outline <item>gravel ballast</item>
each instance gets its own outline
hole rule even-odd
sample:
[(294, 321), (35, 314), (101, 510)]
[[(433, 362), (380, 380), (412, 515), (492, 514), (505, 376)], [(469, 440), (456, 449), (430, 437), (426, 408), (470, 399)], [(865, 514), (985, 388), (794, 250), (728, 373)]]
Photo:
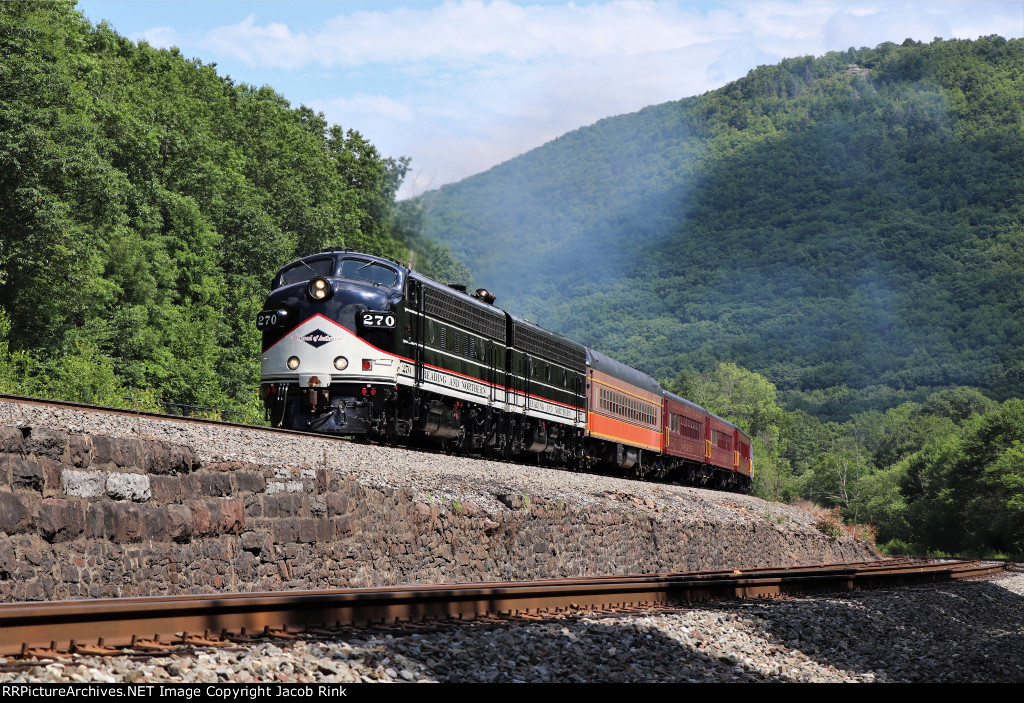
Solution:
[(769, 521), (794, 529), (815, 530), (815, 516), (794, 506), (770, 503), (752, 496), (687, 487), (635, 481), (611, 476), (577, 473), (536, 466), (508, 463), (394, 447), (267, 432), (241, 427), (227, 427), (24, 404), (0, 399), (0, 424), (15, 427), (44, 427), (67, 433), (151, 439), (192, 447), (205, 463), (242, 462), (263, 465), (322, 468), (327, 467), (353, 476), (366, 485), (390, 489), (412, 488), (442, 506), (471, 503), (486, 512), (500, 512), (508, 508), (497, 497), (527, 494), (553, 503), (570, 498), (576, 506), (606, 506), (610, 501), (637, 508), (655, 510), (677, 519), (720, 525)]

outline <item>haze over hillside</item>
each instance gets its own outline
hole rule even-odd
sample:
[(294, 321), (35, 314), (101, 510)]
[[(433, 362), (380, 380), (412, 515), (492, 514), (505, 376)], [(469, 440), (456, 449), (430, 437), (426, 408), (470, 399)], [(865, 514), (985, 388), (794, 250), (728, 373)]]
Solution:
[(468, 266), (476, 283), (497, 291), (500, 304), (662, 378), (729, 360), (769, 376), (790, 403), (825, 417), (843, 417), (869, 407), (888, 407), (951, 385), (975, 386), (996, 399), (1024, 395), (1024, 318), (1022, 309), (1024, 178), (1024, 41), (989, 37), (971, 41), (908, 42), (793, 59), (754, 70), (743, 79), (707, 94), (600, 121), (483, 173), (421, 197), (427, 237), (450, 247)]

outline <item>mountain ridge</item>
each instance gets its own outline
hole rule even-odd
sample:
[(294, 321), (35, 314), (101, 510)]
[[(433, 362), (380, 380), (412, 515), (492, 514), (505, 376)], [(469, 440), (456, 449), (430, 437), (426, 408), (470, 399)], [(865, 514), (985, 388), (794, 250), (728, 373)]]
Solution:
[(496, 290), (506, 306), (661, 378), (728, 360), (762, 373), (778, 385), (789, 404), (832, 419), (925, 397), (936, 389), (961, 385), (976, 387), (999, 400), (1024, 394), (1024, 330), (1020, 318), (1024, 196), (1022, 126), (1024, 122), (1024, 42), (988, 36), (974, 41), (907, 42), (792, 59), (759, 68), (719, 90), (609, 118), (572, 132), (490, 170), (420, 197), (427, 237), (453, 249), (483, 286)]

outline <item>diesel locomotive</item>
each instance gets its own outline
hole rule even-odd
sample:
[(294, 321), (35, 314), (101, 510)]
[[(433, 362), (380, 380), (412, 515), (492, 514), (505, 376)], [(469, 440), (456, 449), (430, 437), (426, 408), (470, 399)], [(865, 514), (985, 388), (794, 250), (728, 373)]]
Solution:
[(387, 441), (435, 444), (449, 450), (512, 460), (527, 460), (575, 469), (593, 469), (748, 492), (754, 472), (749, 436), (734, 425), (665, 390), (650, 376), (495, 306), (495, 296), (482, 288), (468, 293), (464, 286), (441, 284), (388, 258), (344, 249), (331, 249), (293, 261), (279, 269), (256, 323), (262, 334), (261, 393), (268, 418), (274, 426)]

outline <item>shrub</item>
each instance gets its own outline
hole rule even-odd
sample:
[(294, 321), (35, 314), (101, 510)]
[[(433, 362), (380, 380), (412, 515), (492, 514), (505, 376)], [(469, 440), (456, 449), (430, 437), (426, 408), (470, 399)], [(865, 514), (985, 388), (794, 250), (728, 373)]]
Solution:
[(818, 517), (815, 523), (816, 529), (823, 534), (833, 540), (838, 539), (844, 532), (842, 520), (839, 507), (835, 507), (830, 511)]

